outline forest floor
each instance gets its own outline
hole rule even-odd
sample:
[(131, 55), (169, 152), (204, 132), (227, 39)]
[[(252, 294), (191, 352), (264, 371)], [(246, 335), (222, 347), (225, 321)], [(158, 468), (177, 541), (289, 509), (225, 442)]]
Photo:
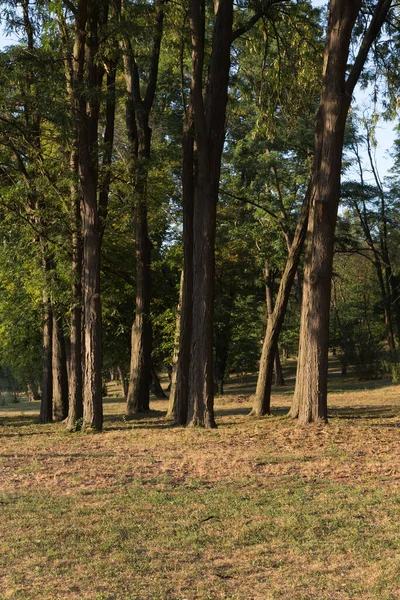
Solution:
[(273, 416), (259, 420), (248, 417), (254, 380), (232, 379), (223, 397), (216, 399), (217, 430), (173, 428), (165, 420), (166, 401), (152, 401), (152, 412), (132, 422), (123, 421), (124, 405), (115, 383), (110, 385), (105, 405), (105, 425), (102, 434), (66, 433), (62, 424), (38, 425), (38, 404), (25, 402), (0, 406), (0, 599), (139, 600), (291, 600), (400, 599), (400, 387), (383, 380), (366, 383), (337, 378), (332, 378), (329, 425), (301, 427), (286, 417), (293, 389), (290, 385), (273, 393)]

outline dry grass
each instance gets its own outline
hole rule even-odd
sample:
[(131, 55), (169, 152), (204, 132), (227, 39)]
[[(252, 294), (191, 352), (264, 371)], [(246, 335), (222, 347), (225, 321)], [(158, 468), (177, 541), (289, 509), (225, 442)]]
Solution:
[(274, 417), (258, 420), (248, 418), (251, 385), (231, 384), (228, 394), (216, 401), (219, 429), (210, 431), (171, 427), (163, 420), (166, 402), (154, 401), (150, 415), (126, 424), (122, 418), (124, 407), (119, 397), (110, 397), (105, 404), (105, 428), (102, 434), (66, 434), (61, 424), (37, 425), (38, 405), (26, 403), (0, 407), (0, 502), (1, 526), (0, 549), (0, 599), (176, 600), (327, 599), (394, 600), (400, 598), (400, 450), (400, 388), (380, 381), (368, 386), (338, 381), (330, 399), (330, 426), (299, 427), (284, 417), (289, 405), (291, 387), (273, 395)]

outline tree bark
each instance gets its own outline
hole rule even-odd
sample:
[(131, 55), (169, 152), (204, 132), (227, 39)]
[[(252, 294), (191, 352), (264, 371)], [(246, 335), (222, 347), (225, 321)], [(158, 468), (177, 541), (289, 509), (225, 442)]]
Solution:
[(185, 425), (187, 421), (189, 388), (190, 360), (192, 325), (193, 264), (193, 216), (194, 194), (194, 165), (195, 159), (194, 144), (193, 100), (191, 95), (185, 117), (182, 145), (183, 156), (182, 177), (183, 212), (183, 244), (184, 262), (181, 276), (180, 295), (178, 306), (177, 325), (177, 342), (172, 375), (170, 396), (167, 417), (172, 419), (175, 424)]
[[(83, 357), (82, 348), (82, 247), (80, 206), (81, 202), (80, 195), (76, 184), (74, 183), (72, 187), (72, 191), (71, 195), (72, 199), (73, 224), (72, 243), (72, 275), (73, 279), (72, 288), (72, 300), (70, 330), (69, 378), (69, 400), (68, 415), (66, 427), (70, 431), (74, 430), (83, 418), (83, 369), (82, 361)], [(76, 152), (70, 159), (74, 162), (71, 168), (73, 177), (76, 177), (78, 158)]]
[(150, 314), (151, 286), (151, 244), (148, 233), (147, 212), (147, 182), (151, 145), (151, 129), (149, 125), (149, 119), (154, 100), (157, 82), (164, 15), (163, 2), (155, 1), (155, 22), (149, 72), (146, 88), (142, 99), (139, 71), (134, 51), (129, 37), (125, 36), (120, 43), (123, 55), (124, 71), (127, 91), (126, 120), (129, 145), (130, 172), (135, 206), (134, 211), (135, 231), (136, 271), (136, 306), (135, 321), (132, 328), (130, 376), (125, 416), (130, 417), (149, 409), (149, 402), (152, 364), (151, 365), (152, 334)]
[(152, 392), (158, 400), (159, 399), (166, 399), (167, 397), (163, 389), (162, 388), (160, 380), (154, 368), (151, 371), (151, 388)]
[(302, 209), (300, 217), (290, 249), (285, 269), (282, 275), (277, 297), (275, 302), (274, 309), (268, 319), (266, 334), (264, 339), (262, 352), (260, 362), (256, 391), (253, 408), (251, 414), (257, 416), (265, 416), (270, 414), (270, 404), (272, 383), (274, 362), (276, 357), (277, 347), (280, 332), (282, 327), (291, 290), (297, 269), (306, 234), (308, 221), (310, 195), (308, 190)]
[(330, 0), (329, 15), (325, 52), (322, 95), (316, 122), (315, 147), (311, 191), (311, 203), (306, 254), (298, 363), (295, 395), (290, 415), (298, 418), (301, 424), (317, 421), (327, 422), (327, 388), (329, 317), (334, 235), (340, 192), (341, 165), (345, 123), (352, 95), (364, 64), (370, 47), (379, 32), (390, 6), (390, 1), (381, 1), (377, 3), (372, 19), (347, 80), (346, 73), (349, 49), (353, 28), (361, 7), (361, 0)]
[[(267, 313), (269, 319), (273, 311), (274, 302), (273, 301), (273, 278), (268, 265), (268, 261), (266, 261), (265, 273), (266, 285), (266, 295)], [(280, 360), (278, 344), (276, 348), (274, 363), (275, 379), (275, 384), (280, 386), (284, 386), (284, 379)], [(288, 243), (288, 249), (290, 253), (290, 243)], [(296, 276), (297, 274), (297, 268), (296, 270)]]
[(123, 395), (126, 401), (128, 390), (127, 382), (125, 378), (124, 372), (121, 366), (119, 366), (117, 367), (118, 375), (119, 379), (121, 383), (123, 394)]
[(42, 379), (42, 394), (40, 414), (40, 422), (43, 424), (48, 423), (52, 421), (52, 394), (53, 390), (52, 373), (52, 335), (53, 319), (50, 299), (46, 293), (44, 293), (43, 306), (44, 304), (43, 331), (43, 356)]
[(64, 420), (68, 414), (68, 382), (66, 358), (65, 341), (62, 325), (61, 318), (56, 316), (53, 309), (52, 340), (52, 370), (53, 392), (53, 403), (52, 412), (53, 420), (58, 421)]
[(30, 402), (40, 400), (41, 396), (39, 391), (38, 386), (35, 382), (28, 382), (27, 385), (28, 398)]
[(188, 410), (188, 425), (199, 425), (207, 427), (215, 427), (214, 411), (213, 370), (213, 314), (216, 207), (225, 130), (225, 117), (228, 92), (233, 15), (233, 0), (221, 0), (215, 4), (215, 16), (211, 57), (209, 68), (206, 99), (204, 103), (203, 90), (203, 81), (205, 26), (205, 0), (190, 0), (190, 22), (192, 42), (192, 88), (194, 112), (194, 123), (198, 158), (194, 195), (193, 236), (193, 301), (190, 379)]

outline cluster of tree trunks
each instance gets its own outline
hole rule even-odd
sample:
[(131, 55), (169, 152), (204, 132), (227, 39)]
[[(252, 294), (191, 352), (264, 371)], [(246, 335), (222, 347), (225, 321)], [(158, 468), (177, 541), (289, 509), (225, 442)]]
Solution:
[[(41, 420), (66, 419), (71, 430), (81, 418), (86, 428), (102, 429), (102, 372), (100, 274), (101, 246), (106, 222), (114, 138), (115, 92), (118, 46), (106, 58), (99, 60), (101, 30), (107, 24), (111, 11), (122, 24), (127, 17), (124, 2), (117, 6), (107, 1), (99, 4), (93, 0), (79, 0), (73, 11), (75, 22), (73, 56), (68, 56), (68, 28), (60, 16), (59, 25), (66, 52), (65, 70), (72, 125), (71, 174), (72, 267), (74, 275), (72, 294), (68, 372), (62, 322), (48, 288), (43, 295), (44, 317), (43, 337), (44, 355)], [(293, 239), (288, 241), (288, 258), (274, 305), (271, 296), (271, 287), (267, 285), (268, 318), (253, 413), (259, 416), (269, 414), (273, 367), (277, 359), (277, 345), (292, 285), (295, 279), (303, 245), (306, 238), (304, 281), (301, 306), (301, 329), (295, 397), (290, 414), (302, 423), (327, 420), (327, 369), (329, 318), (334, 236), (340, 193), (340, 179), (345, 126), (352, 96), (370, 48), (380, 31), (391, 5), (391, 0), (380, 0), (375, 3), (369, 25), (352, 66), (348, 72), (349, 49), (362, 4), (361, 0), (330, 0), (320, 105), (316, 119), (313, 167), (308, 191)], [(176, 423), (214, 427), (213, 320), (216, 216), (228, 94), (232, 42), (244, 33), (281, 0), (270, 0), (243, 26), (233, 32), (233, 0), (219, 0), (215, 5), (210, 55), (206, 57), (206, 0), (190, 0), (189, 7), (192, 65), (190, 93), (185, 112), (183, 135), (183, 234), (184, 260), (178, 316), (177, 344), (168, 415)], [(147, 224), (148, 194), (147, 189), (151, 143), (150, 117), (155, 97), (164, 17), (164, 2), (155, 0), (153, 38), (147, 80), (142, 82), (133, 41), (124, 26), (119, 41), (126, 84), (126, 121), (129, 146), (129, 170), (135, 231), (136, 265), (136, 296), (129, 383), (127, 394), (127, 417), (148, 409), (151, 380), (159, 396), (161, 390), (151, 362), (152, 340), (150, 313), (151, 287), (151, 246)], [(31, 124), (37, 148), (40, 152), (40, 124), (33, 115)], [(101, 158), (99, 147), (99, 122), (101, 109), (105, 115)], [(27, 6), (25, 16), (29, 44), (33, 45)], [(43, 241), (43, 263), (47, 271), (50, 259)], [(105, 80), (106, 85), (105, 101), (100, 93)]]

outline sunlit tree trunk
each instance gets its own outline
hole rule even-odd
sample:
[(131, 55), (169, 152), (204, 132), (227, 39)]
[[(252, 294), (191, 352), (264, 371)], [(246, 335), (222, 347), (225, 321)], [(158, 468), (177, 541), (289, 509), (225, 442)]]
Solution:
[(306, 253), (297, 376), (294, 400), (290, 414), (304, 424), (315, 421), (327, 422), (327, 388), (329, 317), (334, 235), (340, 192), (340, 180), (345, 123), (353, 92), (366, 59), (370, 47), (379, 32), (390, 6), (390, 1), (377, 2), (372, 19), (350, 73), (346, 79), (348, 57), (353, 28), (361, 7), (361, 0), (330, 0), (323, 74), (323, 87), (316, 125), (314, 160), (311, 190), (311, 202)]

